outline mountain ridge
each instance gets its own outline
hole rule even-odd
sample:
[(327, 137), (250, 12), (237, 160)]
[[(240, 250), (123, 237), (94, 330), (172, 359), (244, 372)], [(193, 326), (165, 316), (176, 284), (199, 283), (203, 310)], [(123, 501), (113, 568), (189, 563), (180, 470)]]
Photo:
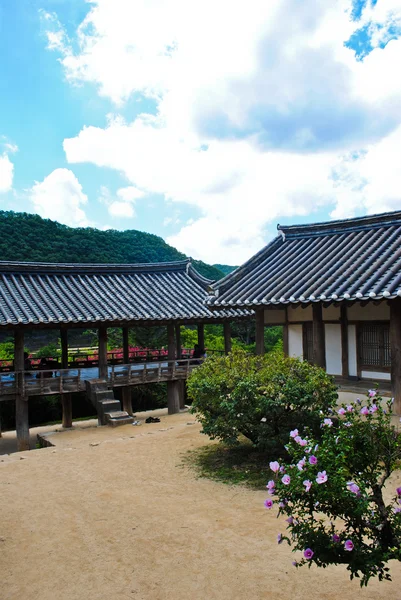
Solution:
[[(38, 215), (24, 212), (0, 211), (0, 261), (43, 262), (98, 263), (102, 264), (109, 263), (143, 263), (166, 262), (187, 259), (186, 255), (169, 245), (159, 236), (133, 229), (122, 231), (110, 229), (105, 231), (90, 227), (82, 228), (74, 228), (49, 219), (44, 219)], [(202, 276), (215, 280), (220, 279), (234, 268), (226, 265), (210, 265), (198, 260), (193, 260), (194, 267)]]

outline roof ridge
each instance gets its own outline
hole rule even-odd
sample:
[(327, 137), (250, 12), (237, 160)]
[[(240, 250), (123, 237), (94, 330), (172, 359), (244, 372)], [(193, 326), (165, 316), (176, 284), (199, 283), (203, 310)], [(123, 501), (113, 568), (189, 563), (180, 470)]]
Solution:
[(64, 272), (70, 272), (74, 273), (81, 272), (103, 272), (125, 272), (129, 273), (134, 272), (163, 272), (167, 271), (174, 272), (178, 272), (185, 271), (191, 259), (186, 259), (179, 261), (160, 262), (154, 263), (59, 263), (31, 262), (9, 261), (0, 261), (0, 272)]
[(393, 225), (401, 222), (401, 210), (345, 219), (328, 221), (317, 223), (284, 226), (277, 224), (277, 230), (287, 237), (299, 237), (326, 234), (333, 234), (346, 231), (355, 231), (385, 226)]

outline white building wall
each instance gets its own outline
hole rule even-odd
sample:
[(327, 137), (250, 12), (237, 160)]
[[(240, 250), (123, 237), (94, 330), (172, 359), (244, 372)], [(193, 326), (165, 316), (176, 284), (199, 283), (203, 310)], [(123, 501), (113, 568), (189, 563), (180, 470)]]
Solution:
[(365, 371), (361, 371), (361, 377), (364, 378), (376, 380), (385, 380), (390, 381), (391, 377), (390, 373), (382, 372)]
[(349, 376), (357, 376), (357, 348), (356, 329), (356, 325), (348, 325), (348, 360)]
[(303, 359), (303, 332), (301, 324), (292, 324), (288, 326), (288, 348), (289, 356), (293, 357), (297, 357)]
[(325, 324), (325, 341), (326, 363), (326, 372), (332, 375), (342, 375), (342, 361), (341, 338), (341, 326), (336, 324)]

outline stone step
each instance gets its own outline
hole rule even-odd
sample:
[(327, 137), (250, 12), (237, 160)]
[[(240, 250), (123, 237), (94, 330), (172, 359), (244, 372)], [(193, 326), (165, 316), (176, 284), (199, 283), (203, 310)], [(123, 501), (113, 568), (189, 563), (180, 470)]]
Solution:
[(108, 413), (121, 411), (121, 405), (120, 401), (113, 398), (109, 398), (102, 401), (98, 403), (98, 406), (103, 414)]
[(114, 399), (114, 394), (112, 390), (111, 390), (105, 389), (107, 390), (96, 391), (94, 395), (94, 398), (95, 396), (97, 402), (100, 402), (106, 399)]
[(105, 413), (105, 418), (107, 424), (113, 427), (132, 423), (135, 420), (125, 411), (114, 411)]

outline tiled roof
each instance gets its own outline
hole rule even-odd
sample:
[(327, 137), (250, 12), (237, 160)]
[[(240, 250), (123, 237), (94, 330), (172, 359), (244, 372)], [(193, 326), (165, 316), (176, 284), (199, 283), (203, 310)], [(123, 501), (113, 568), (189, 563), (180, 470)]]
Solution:
[(127, 322), (206, 321), (218, 318), (234, 318), (249, 315), (249, 311), (240, 311), (232, 309), (213, 312), (204, 304), (211, 282), (195, 271), (190, 260), (177, 262), (150, 264), (119, 265), (20, 263), (0, 262), (0, 326), (72, 323)]
[(212, 286), (216, 294), (208, 297), (208, 305), (216, 307), (254, 307), (266, 305), (281, 305), (322, 301), (328, 302), (337, 301), (376, 300), (401, 296), (401, 211), (372, 216), (317, 224), (285, 227), (278, 225), (279, 236), (241, 267)]

